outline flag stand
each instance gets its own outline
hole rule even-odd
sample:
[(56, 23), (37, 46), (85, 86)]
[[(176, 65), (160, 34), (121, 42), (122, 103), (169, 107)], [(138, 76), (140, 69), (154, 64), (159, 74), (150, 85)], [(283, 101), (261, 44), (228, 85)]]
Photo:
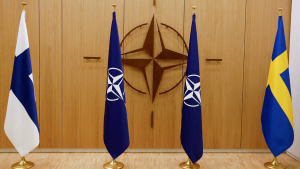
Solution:
[(272, 162), (268, 162), (264, 164), (265, 167), (271, 169), (285, 169), (285, 166), (283, 164), (279, 163), (278, 162), (276, 157), (275, 156)]
[(179, 165), (181, 168), (186, 169), (199, 169), (200, 167), (200, 165), (196, 163), (194, 165), (190, 159), (188, 159), (187, 162), (184, 162)]
[(103, 168), (108, 169), (122, 169), (124, 166), (124, 164), (120, 162), (117, 162), (117, 161), (113, 159), (112, 161), (107, 163), (103, 165)]
[(25, 157), (21, 157), (21, 161), (12, 165), (11, 168), (14, 169), (28, 169), (33, 167), (34, 165), (34, 163), (30, 162), (25, 160)]

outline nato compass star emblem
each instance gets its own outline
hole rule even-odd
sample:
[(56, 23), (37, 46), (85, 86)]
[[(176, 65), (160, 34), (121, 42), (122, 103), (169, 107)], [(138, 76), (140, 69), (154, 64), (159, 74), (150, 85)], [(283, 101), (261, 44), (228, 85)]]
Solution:
[(201, 105), (201, 95), (200, 80), (200, 76), (198, 75), (189, 75), (186, 79), (184, 95), (184, 104), (190, 107), (199, 107), (197, 106)]
[[(180, 60), (184, 61), (187, 60), (187, 56), (177, 52), (170, 50), (165, 47), (161, 32), (158, 23), (156, 23), (160, 40), (160, 43), (162, 50), (157, 56), (154, 56), (154, 24), (154, 15), (149, 27), (144, 43), (142, 47), (135, 50), (123, 53), (124, 57), (122, 60), (123, 64), (136, 68), (143, 74), (146, 85), (147, 85), (148, 93), (152, 99), (152, 103), (156, 96), (158, 88), (162, 79), (164, 71), (178, 66), (182, 66), (185, 62), (179, 64), (163, 67), (159, 64), (158, 60)], [(153, 63), (153, 83), (152, 94), (150, 93), (149, 84), (147, 78), (146, 72), (145, 68), (151, 63)], [(150, 56), (150, 59), (142, 59), (138, 58), (130, 59), (126, 58), (127, 55), (143, 51)], [(168, 25), (161, 23), (161, 25), (165, 26), (176, 33), (182, 40), (185, 46), (186, 51), (188, 51), (187, 46), (183, 38), (175, 29)], [(138, 26), (129, 31), (125, 36), (121, 42), (120, 46), (122, 46), (124, 41), (128, 35), (138, 28), (145, 26), (147, 23)], [(180, 81), (168, 90), (158, 93), (163, 94), (168, 92), (172, 90), (180, 84), (183, 80), (185, 76), (185, 72)], [(148, 94), (134, 87), (124, 77), (124, 80), (130, 87), (138, 92), (144, 94)]]
[(108, 69), (107, 90), (107, 100), (110, 101), (115, 101), (119, 100), (119, 99), (124, 101), (125, 103), (124, 94), (124, 88), (120, 87), (122, 83), (124, 83), (123, 77), (123, 73), (120, 69), (116, 68), (110, 68)]

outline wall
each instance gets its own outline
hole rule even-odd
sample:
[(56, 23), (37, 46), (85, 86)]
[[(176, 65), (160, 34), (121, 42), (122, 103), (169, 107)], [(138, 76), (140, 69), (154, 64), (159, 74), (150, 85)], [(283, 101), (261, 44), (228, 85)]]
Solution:
[(290, 59), (289, 57), (290, 69), (291, 88), (292, 96), (293, 107), (294, 119), (294, 142), (291, 148), (287, 150), (287, 153), (292, 155), (294, 157), (299, 161), (300, 161), (300, 123), (299, 125), (300, 117), (300, 89), (299, 91), (300, 82), (299, 78), (300, 76), (300, 72), (299, 68), (300, 60), (299, 54), (300, 50), (299, 45), (300, 47), (300, 35), (299, 31), (300, 27), (300, 23), (298, 19), (300, 16), (300, 2), (295, 0), (294, 0), (292, 4), (292, 10), (291, 29), (290, 50)]
[[(120, 40), (133, 28), (139, 24), (148, 23), (147, 25), (137, 29), (126, 38), (121, 48), (123, 53), (140, 48), (143, 44), (150, 26), (150, 22), (154, 15), (154, 58), (162, 51), (158, 31), (159, 27), (166, 48), (178, 53), (186, 55), (187, 51), (181, 38), (169, 28), (160, 24), (162, 23), (172, 26), (183, 38), (188, 45), (193, 11), (191, 7), (197, 5), (196, 18), (198, 36), (202, 93), (202, 106), (204, 145), (204, 149), (267, 149), (261, 130), (260, 117), (270, 61), (277, 28), (278, 8), (284, 8), (284, 22), (287, 42), (288, 46), (289, 39), (291, 4), (291, 0), (235, 0), (231, 1), (215, 0), (182, 0), (178, 1), (168, 0), (161, 1), (145, 0), (141, 1), (125, 0), (92, 0), (88, 1), (82, 0), (27, 0), (26, 14), (37, 101), (41, 138), (40, 148), (105, 148), (103, 141), (103, 120), (109, 36), (112, 14), (112, 2), (117, 4), (117, 17)], [(156, 60), (150, 58), (151, 62), (145, 68), (149, 89), (149, 94), (142, 70), (124, 64), (124, 77), (134, 86), (147, 94), (137, 92), (128, 85), (125, 86), (131, 144), (129, 148), (140, 149), (181, 149), (180, 134), (181, 108), (183, 94), (183, 84), (180, 80), (184, 74), (186, 67), (183, 60), (161, 60), (157, 61), (162, 68), (176, 64), (180, 65), (164, 71), (154, 100), (152, 99), (154, 86), (153, 75)], [(18, 26), (22, 8), (19, 1), (2, 0), (0, 4), (0, 61), (0, 148), (8, 148), (13, 147), (4, 133), (3, 125), (5, 118)], [(124, 58), (133, 58), (150, 59), (145, 51), (131, 54), (123, 55)], [(83, 56), (101, 57), (101, 60), (86, 60)], [(165, 94), (160, 93), (173, 87), (178, 83), (177, 87)], [(222, 59), (222, 62), (206, 61), (206, 59)]]

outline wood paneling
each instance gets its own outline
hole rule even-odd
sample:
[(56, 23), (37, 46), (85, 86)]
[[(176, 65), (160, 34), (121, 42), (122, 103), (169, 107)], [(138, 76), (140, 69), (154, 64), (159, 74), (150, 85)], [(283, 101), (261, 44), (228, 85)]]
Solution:
[[(122, 29), (123, 0), (107, 1), (91, 0), (93, 1), (79, 0), (63, 0), (63, 148), (104, 148), (103, 139), (103, 123), (105, 99), (107, 63), (109, 45), (110, 27), (112, 20), (112, 13), (113, 9), (111, 5), (113, 2), (118, 4), (117, 10), (119, 31)], [(91, 60), (83, 59), (84, 56), (100, 56), (101, 60)], [(120, 35), (122, 38), (122, 31)]]
[[(190, 32), (192, 20), (192, 6), (196, 5), (196, 19), (198, 39), (201, 84), (203, 131), (204, 149), (240, 149), (241, 129), (242, 96), (243, 70), (244, 44), (245, 14), (245, 0), (234, 0), (230, 1), (214, 0), (207, 0), (201, 1), (191, 0), (187, 0), (185, 6), (185, 40), (189, 41)], [(206, 61), (206, 59), (224, 59), (221, 61), (215, 62)]]
[[(105, 148), (103, 142), (103, 125), (108, 51), (109, 45), (110, 27), (112, 19), (112, 3), (117, 3), (117, 18), (120, 40), (135, 26), (145, 23), (150, 23), (153, 16), (155, 16), (154, 37), (155, 41), (154, 56), (162, 52), (156, 23), (164, 23), (170, 25), (183, 35), (188, 45), (192, 19), (192, 6), (196, 5), (197, 23), (202, 94), (202, 113), (203, 119), (204, 149), (250, 149), (267, 148), (261, 130), (260, 118), (271, 55), (277, 28), (278, 8), (284, 8), (284, 18), (287, 47), (289, 43), (291, 0), (234, 0), (230, 1), (214, 0), (187, 0), (175, 1), (169, 0), (161, 1), (145, 0), (141, 1), (127, 0), (111, 0), (107, 1), (91, 0), (55, 0), (51, 1), (39, 0), (27, 0), (26, 13), (26, 20), (28, 31), (41, 135), (40, 147), (47, 148)], [(154, 101), (152, 104), (153, 61), (146, 67), (146, 71), (151, 95), (138, 93), (126, 84), (125, 86), (130, 137), (130, 148), (153, 149), (163, 149), (180, 148), (180, 131), (183, 83), (169, 93), (157, 94), (173, 86), (179, 81), (186, 69), (186, 65), (178, 67), (165, 71)], [(22, 9), (21, 0), (1, 0), (0, 5), (0, 148), (7, 148), (12, 147), (4, 132), (3, 126), (6, 112), (8, 95), (10, 87), (17, 36)], [(127, 37), (121, 50), (125, 52), (142, 47), (149, 27), (149, 24), (136, 30)], [(159, 25), (166, 48), (181, 53), (187, 54), (179, 37), (168, 28)], [(129, 66), (124, 65), (124, 76), (133, 86), (143, 91), (148, 92), (142, 73)], [(124, 56), (126, 58), (150, 58), (144, 51)], [(182, 63), (182, 61), (158, 60), (161, 67)], [(98, 60), (83, 59), (84, 56), (102, 57)], [(153, 129), (151, 127), (151, 114), (152, 110), (154, 115)], [(206, 59), (222, 59), (222, 61), (206, 61)]]
[(268, 0), (264, 1), (256, 0), (248, 0), (247, 3), (246, 34), (245, 38), (246, 48), (245, 52), (244, 85), (244, 96), (242, 128), (242, 144), (241, 148), (248, 149), (268, 148), (264, 140), (262, 132), (260, 119), (264, 97), (270, 63), (277, 29), (278, 19), (278, 8), (283, 8), (283, 18), (285, 30), (287, 49), (289, 49), (290, 21), (291, 21), (291, 0)]
[[(155, 123), (154, 130), (154, 148), (171, 149), (177, 149), (181, 147), (180, 135), (181, 121), (182, 99), (183, 86), (181, 82), (178, 86), (171, 91), (165, 94), (157, 94), (155, 100), (153, 104), (154, 113), (155, 117), (154, 119)], [(182, 35), (183, 35), (183, 25), (184, 5), (184, 1), (164, 0), (166, 1), (157, 1), (155, 8), (155, 13), (165, 47), (170, 50), (187, 55), (187, 52), (184, 48), (182, 39), (173, 31), (171, 29), (161, 25), (160, 23), (166, 24), (172, 27)], [(186, 66), (179, 66), (164, 71), (160, 85), (158, 89), (158, 93), (163, 92), (171, 88), (177, 84), (182, 78), (183, 74), (185, 71)], [(157, 60), (158, 63), (163, 67), (174, 65), (188, 62), (185, 60)], [(155, 32), (155, 56), (157, 56), (162, 50), (159, 38), (158, 32)]]
[[(0, 3), (0, 101), (0, 148), (4, 148), (13, 147), (4, 132), (4, 124), (10, 88), (12, 73), (15, 54), (16, 44), (19, 26), (22, 10), (23, 8), (21, 4), (22, 0), (1, 0)], [(34, 0), (28, 0), (26, 8), (26, 21), (28, 33), (30, 50), (33, 73), (34, 84), (35, 90), (37, 109), (39, 115), (39, 49), (39, 16), (38, 1)]]
[[(180, 128), (182, 92), (182, 86), (181, 84), (169, 93), (160, 95), (159, 93), (168, 90), (177, 84), (182, 77), (183, 71), (182, 65), (165, 71), (163, 75), (153, 102), (152, 103), (153, 91), (153, 70), (154, 62), (156, 62), (162, 67), (174, 65), (182, 63), (182, 60), (159, 60), (157, 59), (150, 62), (145, 69), (150, 91), (150, 95), (141, 70), (125, 65), (124, 67), (125, 77), (131, 85), (148, 94), (141, 94), (126, 85), (126, 90), (127, 108), (131, 143), (130, 148), (180, 148)], [(125, 53), (142, 47), (149, 29), (151, 21), (154, 15), (154, 58), (159, 55), (162, 50), (161, 43), (158, 32), (157, 23), (159, 24), (160, 29), (164, 43), (167, 49), (169, 49), (183, 54), (183, 43), (179, 36), (172, 30), (161, 25), (160, 23), (164, 23), (170, 25), (183, 35), (183, 19), (184, 1), (178, 1), (174, 3), (170, 1), (157, 2), (153, 6), (153, 0), (149, 0), (136, 2), (137, 1), (127, 0), (125, 6), (125, 12), (124, 35), (135, 27), (144, 23), (148, 23), (148, 25), (138, 29), (133, 32), (125, 39), (123, 47)], [(151, 56), (144, 51), (125, 55), (124, 58), (129, 59), (137, 58), (144, 59), (151, 59)], [(151, 114), (153, 111), (153, 128), (151, 128)]]
[[(130, 139), (130, 148), (145, 148), (147, 149), (154, 148), (153, 137), (153, 130), (151, 127), (151, 111), (153, 110), (152, 101), (150, 96), (148, 92), (147, 86), (143, 76), (142, 72), (130, 66), (124, 65), (124, 77), (131, 85), (140, 90), (148, 94), (143, 94), (139, 93), (131, 88), (125, 83), (126, 102), (128, 119)], [(155, 8), (152, 0), (134, 1), (136, 0), (126, 0), (125, 3), (124, 30), (124, 34), (126, 34), (135, 27), (139, 25), (145, 23), (149, 24), (136, 30), (129, 35), (125, 40), (122, 49), (123, 52), (126, 52), (137, 49), (143, 46)], [(143, 52), (134, 53), (124, 56), (124, 58), (145, 58), (150, 59), (151, 57), (143, 51)], [(149, 88), (152, 89), (152, 75), (153, 67), (151, 62), (146, 68), (146, 72), (148, 77)], [(156, 122), (154, 120), (154, 126), (156, 126)], [(156, 114), (154, 114), (155, 119)]]
[(62, 146), (62, 78), (62, 13), (61, 0), (54, 0), (50, 1), (42, 0), (40, 2), (40, 70), (40, 106), (41, 110), (40, 117), (40, 138), (41, 140), (40, 147), (45, 148), (61, 148)]

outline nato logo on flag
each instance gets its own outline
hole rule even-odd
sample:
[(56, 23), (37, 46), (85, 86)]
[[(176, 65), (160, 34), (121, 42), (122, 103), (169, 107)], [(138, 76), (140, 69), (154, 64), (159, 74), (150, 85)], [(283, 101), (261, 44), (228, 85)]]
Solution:
[(117, 68), (110, 68), (108, 69), (107, 90), (107, 100), (110, 101), (123, 100), (125, 103), (125, 96), (124, 87), (123, 71)]
[(200, 80), (200, 76), (195, 74), (192, 74), (186, 77), (186, 89), (184, 95), (184, 104), (190, 107), (197, 107), (201, 105), (201, 95)]

